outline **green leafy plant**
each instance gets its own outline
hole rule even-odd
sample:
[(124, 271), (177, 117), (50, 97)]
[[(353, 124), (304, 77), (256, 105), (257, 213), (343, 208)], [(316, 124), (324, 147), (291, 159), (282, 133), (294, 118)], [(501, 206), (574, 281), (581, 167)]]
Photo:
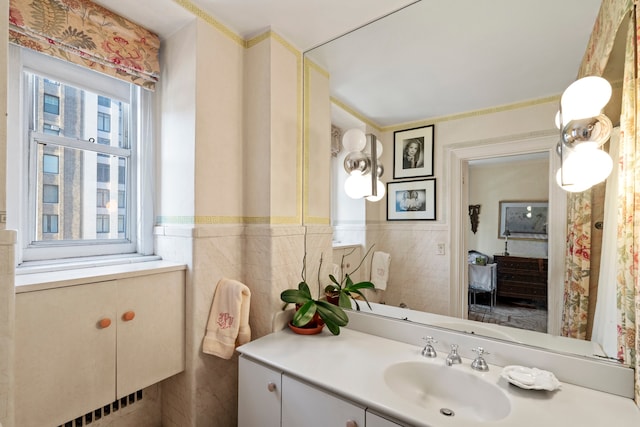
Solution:
[[(349, 273), (347, 273), (338, 281), (334, 275), (330, 273), (329, 278), (332, 283), (326, 286), (324, 290), (327, 299), (337, 301), (337, 305), (343, 308), (352, 308), (352, 300), (355, 304), (356, 310), (360, 310), (360, 307), (356, 295), (364, 300), (369, 308), (371, 307), (365, 295), (362, 291), (364, 289), (374, 289), (375, 285), (369, 281), (363, 281), (354, 283), (351, 277), (363, 264), (365, 260), (373, 248), (373, 244), (367, 251), (356, 268)], [(349, 252), (342, 255), (341, 267), (344, 265), (344, 259), (355, 251), (355, 248)]]
[(299, 327), (305, 327), (317, 321), (316, 313), (333, 335), (339, 335), (341, 326), (346, 326), (348, 322), (348, 317), (342, 308), (323, 300), (313, 298), (308, 285), (304, 279), (298, 285), (298, 289), (288, 289), (283, 291), (280, 296), (282, 301), (286, 302), (285, 307), (290, 303), (296, 304), (298, 308), (295, 313), (292, 320), (293, 325)]

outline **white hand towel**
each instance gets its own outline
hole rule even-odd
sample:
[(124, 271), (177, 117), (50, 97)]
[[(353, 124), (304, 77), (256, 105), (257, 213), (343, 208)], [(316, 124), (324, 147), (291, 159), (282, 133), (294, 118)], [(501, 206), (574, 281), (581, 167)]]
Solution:
[(375, 289), (384, 290), (386, 289), (389, 275), (389, 269), (391, 257), (390, 254), (384, 252), (376, 251), (373, 255), (372, 259), (371, 272), (371, 282), (373, 282), (375, 286)]
[(251, 333), (249, 325), (250, 291), (247, 286), (235, 280), (223, 278), (218, 282), (215, 292), (209, 317), (205, 336), (203, 340), (203, 352), (227, 359), (232, 357), (236, 344), (240, 345), (249, 342), (251, 338)]

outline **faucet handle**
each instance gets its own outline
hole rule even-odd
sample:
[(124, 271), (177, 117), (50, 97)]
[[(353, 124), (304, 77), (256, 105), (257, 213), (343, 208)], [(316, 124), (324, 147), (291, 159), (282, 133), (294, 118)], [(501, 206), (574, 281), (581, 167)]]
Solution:
[(477, 353), (477, 357), (472, 361), (471, 366), (472, 369), (485, 372), (489, 370), (489, 366), (485, 360), (482, 356), (485, 354), (490, 354), (482, 347), (478, 347), (471, 350)]
[(429, 336), (424, 336), (426, 337), (421, 338), (426, 341), (425, 347), (422, 350), (421, 355), (427, 357), (436, 357), (437, 355), (436, 351), (433, 346), (432, 344), (437, 342), (433, 337)]
[(478, 354), (478, 358), (479, 357), (486, 354), (490, 354), (490, 353), (486, 351), (483, 347), (476, 347), (478, 348), (474, 348), (471, 350), (475, 352)]

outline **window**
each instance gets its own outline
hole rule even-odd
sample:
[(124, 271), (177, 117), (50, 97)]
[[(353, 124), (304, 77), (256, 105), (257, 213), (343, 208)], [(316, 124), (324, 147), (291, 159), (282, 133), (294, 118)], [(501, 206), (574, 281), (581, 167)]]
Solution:
[(96, 199), (96, 206), (105, 208), (109, 206), (108, 205), (110, 201), (110, 191), (107, 189), (99, 189), (97, 190)]
[(46, 134), (60, 135), (60, 129), (58, 126), (45, 123), (43, 126), (43, 132)]
[(99, 233), (109, 233), (110, 225), (110, 219), (109, 215), (100, 214), (96, 216), (96, 232)]
[[(152, 223), (153, 219), (153, 206), (146, 196), (142, 204), (137, 198), (141, 178), (153, 177), (153, 159), (137, 149), (151, 144), (138, 144), (137, 139), (142, 134), (136, 129), (151, 129), (151, 107), (154, 95), (139, 87), (39, 53), (11, 45), (10, 49), (15, 60), (8, 62), (10, 87), (24, 87), (24, 91), (10, 91), (8, 102), (11, 114), (23, 123), (23, 133), (18, 126), (8, 128), (7, 166), (8, 181), (16, 184), (17, 190), (8, 194), (7, 225), (19, 230), (16, 257), (17, 264), (31, 261), (131, 253), (153, 253)], [(116, 144), (110, 133), (100, 135), (100, 131), (110, 131), (112, 124), (123, 124), (122, 141)], [(51, 112), (66, 113), (58, 120)], [(41, 108), (20, 108), (21, 105), (33, 105)], [(60, 126), (59, 134), (54, 134), (55, 126)]]
[(54, 174), (59, 174), (59, 158), (57, 155), (45, 154), (43, 156), (43, 173)]
[(58, 185), (47, 184), (43, 184), (43, 203), (58, 203)]
[(99, 182), (108, 183), (110, 180), (110, 166), (107, 162), (107, 164), (103, 163), (97, 163), (97, 181)]
[(98, 112), (98, 124), (97, 129), (98, 131), (109, 132), (111, 131), (111, 115), (106, 113), (100, 112)]
[(59, 115), (59, 108), (60, 98), (56, 96), (48, 94), (44, 94), (44, 112), (52, 114)]
[(42, 232), (45, 233), (58, 233), (58, 215), (51, 215), (45, 214), (42, 218)]
[(111, 106), (111, 99), (103, 96), (98, 96), (98, 105), (110, 108)]

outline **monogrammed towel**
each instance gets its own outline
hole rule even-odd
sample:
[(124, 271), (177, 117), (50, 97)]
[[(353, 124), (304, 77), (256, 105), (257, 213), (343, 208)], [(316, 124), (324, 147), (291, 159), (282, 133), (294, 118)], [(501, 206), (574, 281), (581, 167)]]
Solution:
[(250, 291), (247, 286), (235, 280), (224, 278), (218, 282), (215, 292), (203, 342), (203, 352), (227, 359), (232, 357), (236, 345), (241, 345), (250, 341), (251, 335), (249, 324)]

